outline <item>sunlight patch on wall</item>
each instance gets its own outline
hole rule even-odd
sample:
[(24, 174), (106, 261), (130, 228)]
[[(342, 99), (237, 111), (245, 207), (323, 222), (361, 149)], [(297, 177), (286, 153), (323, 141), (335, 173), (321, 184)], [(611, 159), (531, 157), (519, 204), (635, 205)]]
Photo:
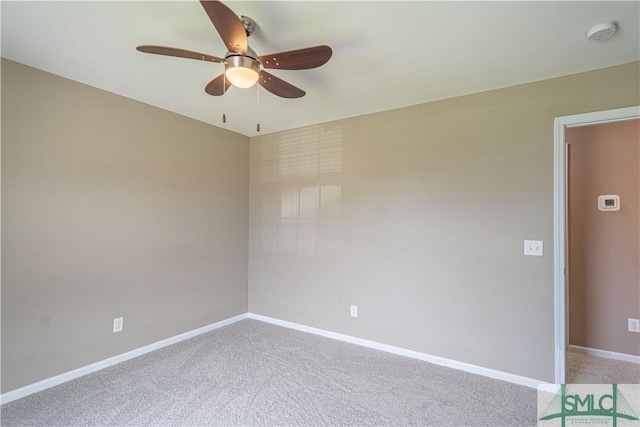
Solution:
[(263, 139), (260, 144), (261, 162), (262, 203), (261, 207), (262, 231), (261, 248), (263, 252), (277, 254), (314, 256), (321, 250), (335, 248), (339, 234), (339, 221), (341, 214), (342, 188), (339, 177), (342, 170), (342, 129), (338, 126), (328, 127), (312, 126), (307, 128), (284, 132)]
[(324, 174), (342, 172), (342, 128), (338, 126), (326, 127), (312, 126), (307, 128), (292, 130), (265, 137), (261, 142), (261, 181), (265, 183), (298, 181), (315, 179)]

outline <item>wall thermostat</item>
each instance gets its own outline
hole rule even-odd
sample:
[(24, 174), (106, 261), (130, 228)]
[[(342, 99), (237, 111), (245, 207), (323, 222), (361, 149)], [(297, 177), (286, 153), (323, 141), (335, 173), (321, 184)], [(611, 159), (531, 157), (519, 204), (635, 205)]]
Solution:
[(599, 195), (598, 198), (598, 209), (601, 211), (618, 211), (620, 208), (620, 199), (619, 195)]

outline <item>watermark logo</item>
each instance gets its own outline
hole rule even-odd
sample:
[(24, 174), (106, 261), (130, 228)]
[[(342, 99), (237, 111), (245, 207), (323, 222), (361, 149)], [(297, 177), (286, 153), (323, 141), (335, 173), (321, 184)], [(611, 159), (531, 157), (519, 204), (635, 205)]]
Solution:
[(564, 384), (560, 385), (542, 385), (538, 387), (538, 427), (571, 426), (601, 426), (624, 427), (629, 426), (640, 427), (640, 420), (638, 414), (640, 410), (640, 384)]

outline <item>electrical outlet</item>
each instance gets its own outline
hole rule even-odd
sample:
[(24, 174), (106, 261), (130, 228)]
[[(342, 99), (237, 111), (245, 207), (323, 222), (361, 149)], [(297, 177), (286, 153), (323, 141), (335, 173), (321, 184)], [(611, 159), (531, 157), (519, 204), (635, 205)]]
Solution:
[(628, 318), (628, 331), (631, 332), (640, 333), (640, 319), (638, 319)]
[(357, 305), (351, 305), (350, 308), (350, 313), (351, 317), (357, 318), (358, 316), (358, 309)]
[(120, 318), (115, 318), (113, 322), (113, 331), (114, 333), (119, 332), (123, 330), (123, 317), (118, 317)]
[(535, 256), (543, 256), (543, 241), (533, 240), (524, 240), (524, 255)]

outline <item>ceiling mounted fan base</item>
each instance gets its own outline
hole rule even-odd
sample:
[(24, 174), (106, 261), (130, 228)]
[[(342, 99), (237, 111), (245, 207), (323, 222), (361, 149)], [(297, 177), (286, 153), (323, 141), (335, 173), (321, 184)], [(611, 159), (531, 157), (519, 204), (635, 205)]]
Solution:
[(240, 19), (245, 30), (247, 37), (251, 36), (255, 31), (257, 27), (257, 25), (255, 21), (251, 18), (243, 15), (244, 16), (240, 16)]

